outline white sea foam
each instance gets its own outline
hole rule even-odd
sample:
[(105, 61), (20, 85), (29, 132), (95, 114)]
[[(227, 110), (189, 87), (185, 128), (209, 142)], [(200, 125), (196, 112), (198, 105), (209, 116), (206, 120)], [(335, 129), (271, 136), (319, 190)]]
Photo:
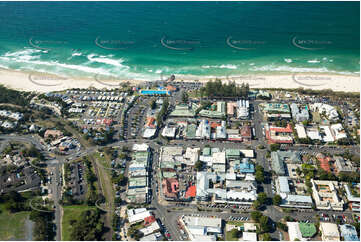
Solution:
[(35, 65), (41, 65), (55, 68), (57, 67), (61, 67), (65, 69), (79, 71), (87, 73), (98, 74), (111, 75), (112, 73), (107, 70), (103, 68), (95, 68), (87, 66), (81, 65), (75, 65), (62, 63), (55, 61), (43, 61), (26, 58), (12, 57), (10, 57), (0, 56), (0, 60), (1, 60), (10, 64), (14, 62), (19, 63), (24, 63), (29, 65), (24, 67), (37, 71), (38, 69), (39, 68)]
[(330, 70), (325, 67), (314, 68), (298, 67), (281, 66), (269, 65), (264, 65), (266, 66), (257, 67), (253, 67), (248, 70), (252, 71), (256, 71), (255, 72), (259, 71), (264, 72), (274, 72), (272, 71), (279, 72), (287, 72), (300, 73), (305, 72), (324, 73), (333, 73), (349, 75), (352, 74), (356, 74), (352, 72), (341, 72)]
[(125, 61), (122, 59), (112, 59), (108, 57), (112, 57), (112, 55), (108, 56), (101, 55), (99, 56), (95, 54), (89, 54), (87, 57), (88, 60), (93, 63), (96, 62), (101, 63), (118, 67), (123, 68), (129, 69), (129, 67), (125, 65), (121, 64)]
[(213, 68), (226, 69), (235, 69), (239, 68), (235, 65), (231, 64), (224, 64), (220, 65), (202, 65), (201, 67), (205, 69)]
[(284, 61), (288, 63), (292, 63), (294, 61), (290, 58), (285, 58)]
[(74, 52), (73, 54), (72, 52), (72, 57), (78, 56), (82, 56), (82, 53), (80, 52)]
[(306, 62), (310, 63), (314, 63), (312, 64), (316, 63), (320, 63), (320, 60), (316, 59), (312, 59), (314, 60), (309, 60)]

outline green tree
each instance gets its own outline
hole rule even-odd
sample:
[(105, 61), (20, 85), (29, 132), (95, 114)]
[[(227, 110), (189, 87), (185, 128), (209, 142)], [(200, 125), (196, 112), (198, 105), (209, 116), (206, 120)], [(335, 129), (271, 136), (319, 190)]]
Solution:
[(272, 198), (273, 205), (276, 205), (277, 206), (281, 204), (282, 200), (281, 196), (277, 194)]
[(202, 169), (203, 165), (202, 161), (198, 160), (195, 164), (195, 166), (194, 166), (197, 171), (200, 171)]
[(271, 228), (269, 218), (266, 216), (261, 216), (260, 220), (259, 218), (260, 227), (262, 232), (270, 232)]
[(272, 240), (271, 236), (267, 233), (266, 233), (262, 235), (262, 241), (271, 241)]
[(273, 151), (278, 151), (280, 148), (280, 144), (271, 144), (270, 146), (270, 150)]
[(265, 205), (266, 203), (268, 198), (267, 197), (266, 193), (262, 192), (258, 194), (257, 199), (261, 205)]
[(255, 221), (255, 222), (259, 222), (259, 220), (262, 215), (262, 213), (258, 211), (252, 211), (251, 214), (251, 219)]

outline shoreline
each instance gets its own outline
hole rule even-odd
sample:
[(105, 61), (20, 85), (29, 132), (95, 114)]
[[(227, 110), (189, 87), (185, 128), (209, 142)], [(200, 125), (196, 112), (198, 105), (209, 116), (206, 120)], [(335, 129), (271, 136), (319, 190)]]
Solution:
[[(306, 89), (316, 89), (314, 90), (331, 89), (334, 91), (353, 92), (360, 92), (360, 76), (352, 75), (347, 75), (331, 73), (315, 73), (307, 72), (303, 73), (277, 74), (275, 73), (263, 74), (259, 73), (255, 74), (251, 73), (245, 75), (233, 76), (219, 76), (221, 77), (209, 76), (175, 75), (174, 82), (183, 81), (185, 82), (197, 80), (203, 83), (220, 79), (224, 82), (235, 81), (236, 84), (248, 83), (251, 88), (282, 88), (289, 89), (302, 87)], [(0, 68), (0, 84), (13, 89), (24, 91), (33, 91), (43, 93), (54, 91), (59, 91), (74, 88), (88, 88), (92, 87), (98, 89), (111, 89), (119, 87), (121, 82), (128, 82), (133, 86), (141, 84), (145, 80), (115, 80), (111, 78), (104, 78), (100, 76), (72, 78), (68, 77), (63, 77), (52, 74), (37, 72), (29, 72)]]

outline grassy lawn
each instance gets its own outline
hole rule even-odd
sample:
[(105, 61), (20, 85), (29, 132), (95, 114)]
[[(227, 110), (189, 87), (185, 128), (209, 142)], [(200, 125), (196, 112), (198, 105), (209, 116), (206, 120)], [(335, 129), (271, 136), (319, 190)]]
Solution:
[(74, 219), (77, 219), (83, 211), (91, 209), (95, 209), (95, 207), (91, 207), (86, 205), (74, 205), (70, 206), (65, 206), (63, 207), (64, 211), (64, 214), (62, 220), (62, 240), (65, 241), (70, 241), (71, 239), (70, 235), (72, 226), (70, 225), (70, 221)]
[(238, 226), (242, 226), (245, 224), (243, 222), (239, 221), (228, 221), (227, 224), (232, 225)]
[(101, 165), (107, 168), (111, 168), (111, 163), (110, 161), (103, 152), (103, 156), (99, 155), (102, 153), (96, 152), (95, 152), (93, 156), (95, 159), (99, 161)]
[(29, 211), (25, 211), (16, 213), (11, 213), (5, 210), (4, 205), (5, 204), (0, 204), (0, 240), (22, 240), (24, 239), (25, 229), (25, 221), (28, 216), (30, 213)]

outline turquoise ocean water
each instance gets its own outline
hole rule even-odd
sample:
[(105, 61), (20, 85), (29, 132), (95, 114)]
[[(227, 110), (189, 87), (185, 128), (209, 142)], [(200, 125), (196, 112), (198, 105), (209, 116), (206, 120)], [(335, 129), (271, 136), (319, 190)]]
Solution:
[(255, 74), (307, 72), (354, 74), (359, 74), (360, 56), (360, 9), (359, 2), (0, 2), (0, 67), (19, 70), (32, 70), (70, 76), (92, 76), (96, 74), (104, 74), (126, 79), (143, 79), (154, 80), (170, 74), (212, 76)]

